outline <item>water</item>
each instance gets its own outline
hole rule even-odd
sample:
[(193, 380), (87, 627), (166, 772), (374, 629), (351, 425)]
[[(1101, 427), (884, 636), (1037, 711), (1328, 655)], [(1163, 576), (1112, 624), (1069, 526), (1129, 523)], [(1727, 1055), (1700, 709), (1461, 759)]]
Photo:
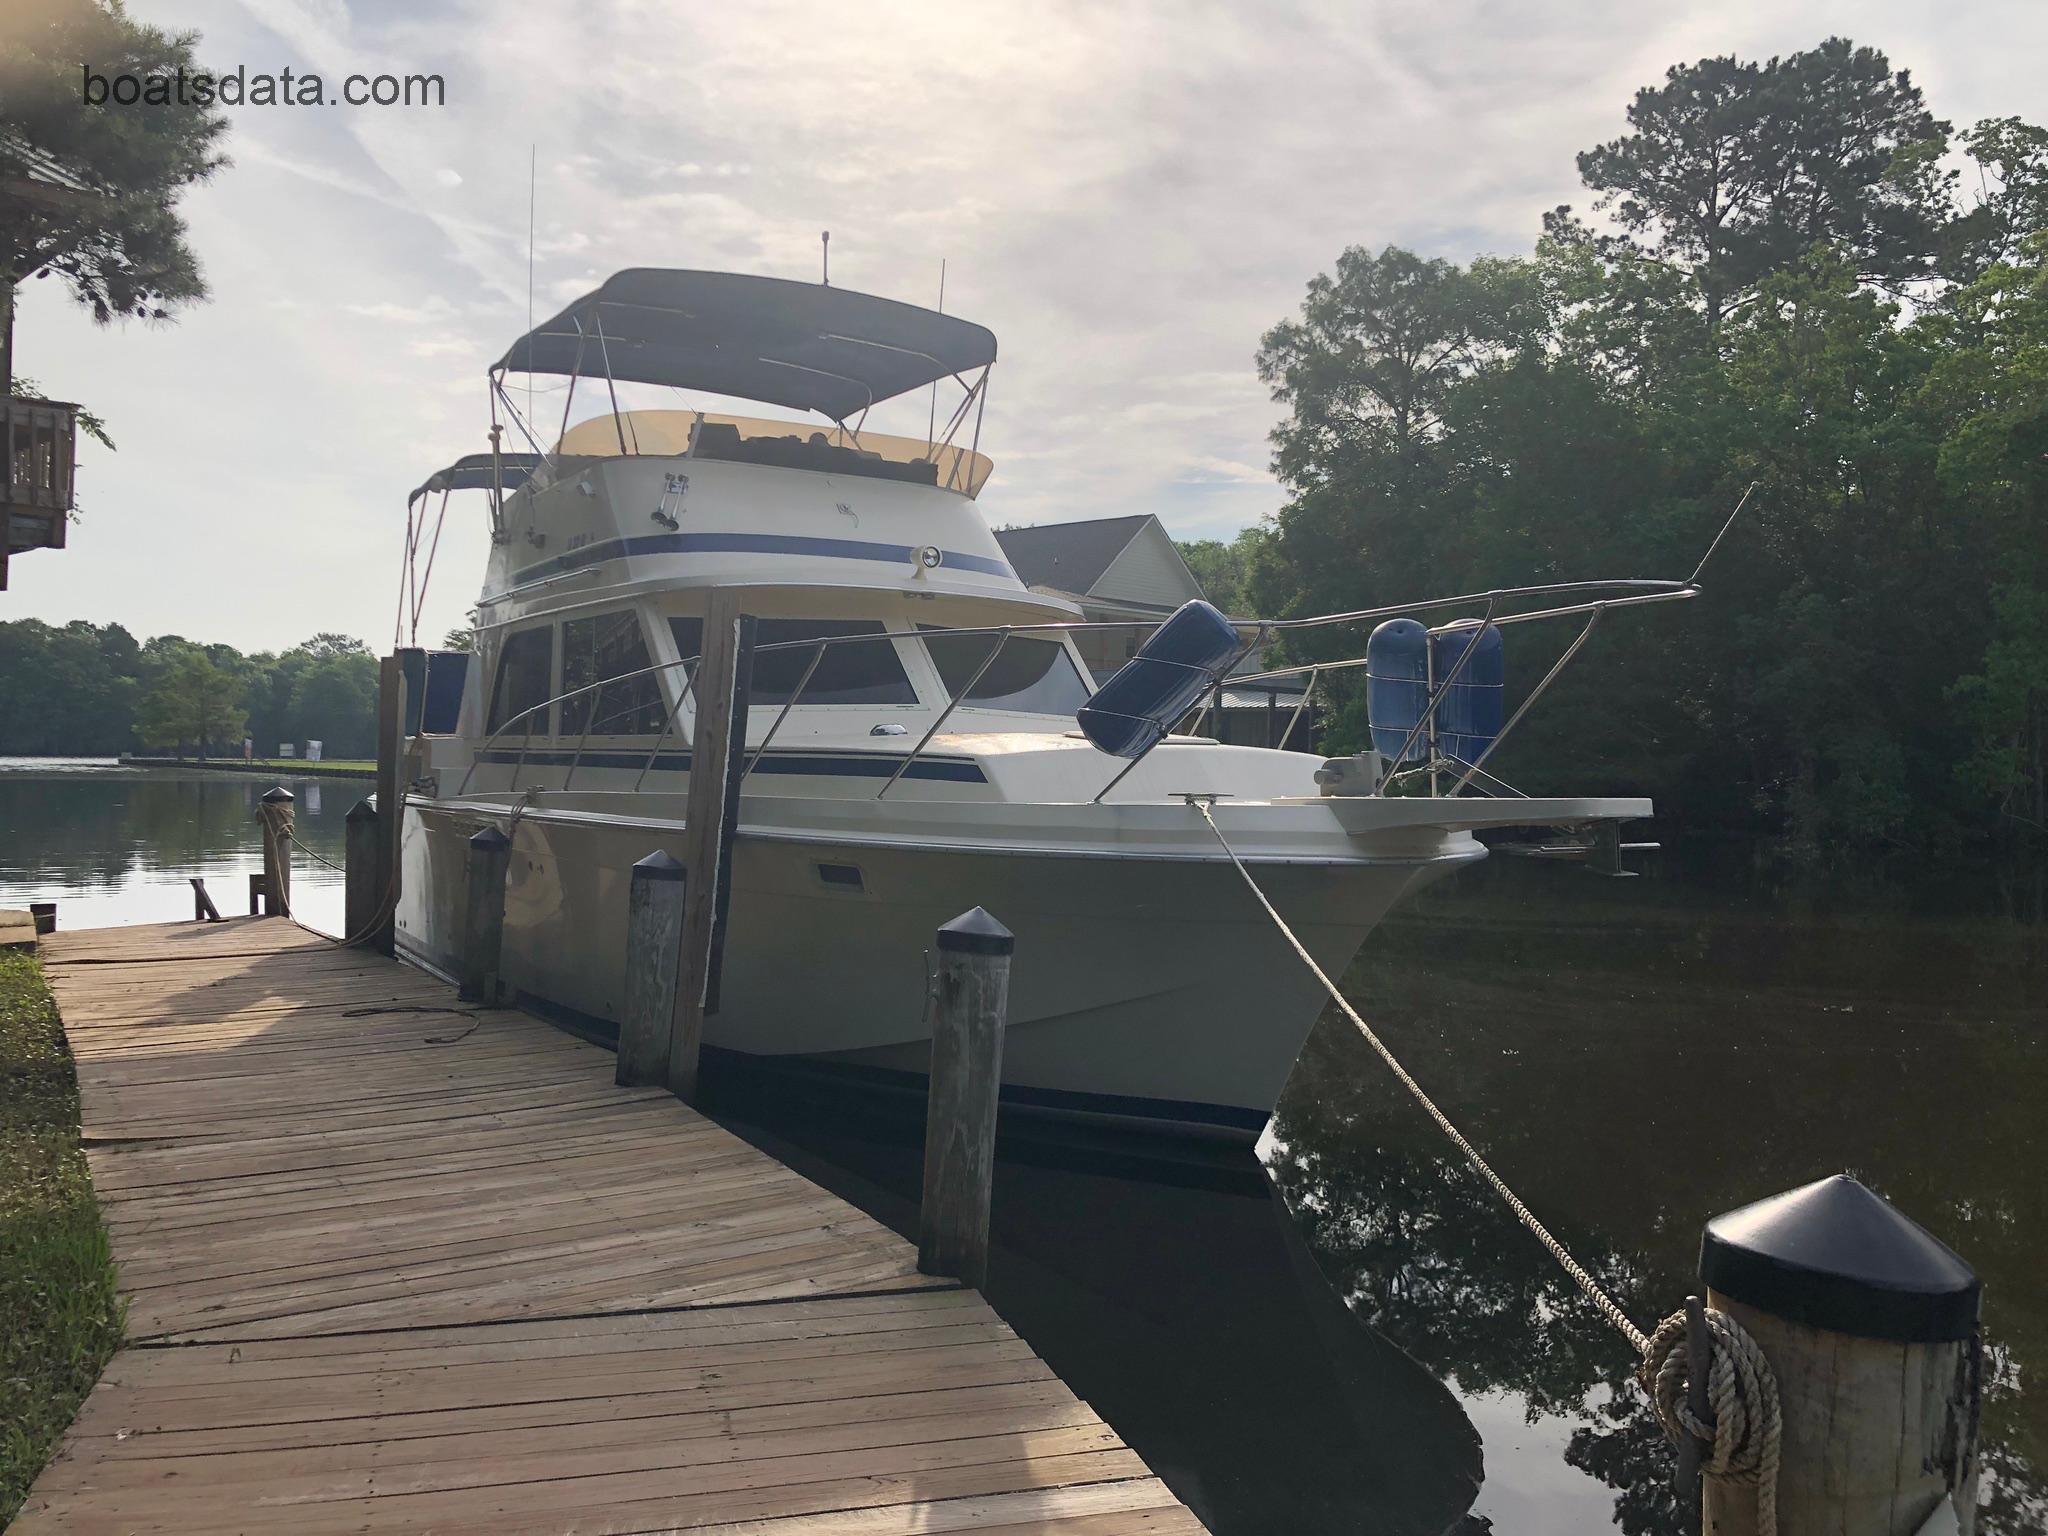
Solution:
[[(343, 859), (345, 814), (372, 787), (368, 781), (296, 776), (261, 776), (213, 770), (126, 769), (109, 759), (0, 759), (0, 908), (19, 908), (34, 900), (57, 900), (60, 925), (79, 928), (186, 920), (194, 914), (190, 877), (199, 876), (223, 916), (247, 911), (247, 876), (263, 869), (257, 797), (280, 782), (295, 795), (295, 832), (299, 840), (338, 867)], [(293, 859), (293, 909), (302, 920), (327, 932), (337, 931), (343, 919), (342, 875), (301, 852)]]
[[(1435, 887), (1377, 933), (1345, 981), (1356, 1003), (1510, 1182), (1642, 1322), (1671, 1310), (1688, 1291), (1701, 1222), (1720, 1211), (1834, 1171), (1850, 1169), (1966, 1255), (1986, 1280), (1988, 1534), (2012, 1536), (2048, 1527), (2048, 1394), (2024, 1390), (2048, 1361), (2048, 1163), (2040, 1121), (2048, 1096), (2048, 969), (2036, 891), (1983, 881), (1778, 884), (1745, 860), (1678, 852), (1635, 881), (1605, 881), (1577, 868), (1495, 859)], [(1319, 1024), (1259, 1156), (1006, 1137), (995, 1189), (993, 1302), (1062, 1374), (1222, 1533), (1575, 1536), (1585, 1532), (1672, 1533), (1667, 1454), (1628, 1383), (1629, 1352), (1401, 1092), (1339, 1014)], [(66, 926), (189, 919), (188, 874), (203, 874), (223, 912), (244, 906), (246, 873), (261, 867), (254, 806), (267, 778), (0, 762), (0, 907), (54, 897)], [(824, 1183), (905, 1232), (913, 1228), (921, 1151), (916, 1124), (884, 1105), (805, 1097), (784, 1080), (729, 1074), (712, 1082), (714, 1110)], [(343, 817), (367, 783), (293, 778), (300, 837), (339, 864)], [(300, 856), (293, 881), (300, 909), (330, 931), (340, 924), (339, 876)]]

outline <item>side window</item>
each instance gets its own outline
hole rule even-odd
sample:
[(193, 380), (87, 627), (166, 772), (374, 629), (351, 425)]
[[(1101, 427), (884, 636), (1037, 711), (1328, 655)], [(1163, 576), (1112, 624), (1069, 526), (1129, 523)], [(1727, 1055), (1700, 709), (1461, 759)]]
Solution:
[(563, 626), (562, 693), (613, 678), (626, 679), (562, 701), (560, 708), (562, 734), (633, 735), (657, 733), (664, 722), (665, 711), (657, 676), (651, 673), (627, 678), (652, 664), (636, 614), (628, 610), (566, 621)]
[[(553, 629), (551, 625), (515, 632), (507, 637), (502, 648), (487, 727), (490, 732), (498, 730), (530, 708), (542, 704), (551, 697)], [(522, 734), (551, 735), (547, 711), (542, 710), (516, 728)]]
[[(799, 704), (878, 705), (915, 704), (916, 694), (891, 641), (877, 641), (828, 647), (803, 690)], [(879, 621), (839, 620), (763, 620), (758, 623), (750, 706), (786, 704), (812, 662), (814, 650), (799, 643), (777, 651), (757, 648), (836, 636), (885, 634), (885, 626)], [(680, 656), (687, 658), (698, 655), (702, 647), (700, 619), (671, 620)]]
[(963, 701), (991, 709), (1048, 714), (1071, 714), (1088, 701), (1090, 690), (1063, 644), (1055, 640), (1013, 634), (1003, 642), (1000, 654), (981, 672), (992, 646), (1000, 642), (996, 635), (929, 635), (925, 642), (950, 698), (973, 682)]

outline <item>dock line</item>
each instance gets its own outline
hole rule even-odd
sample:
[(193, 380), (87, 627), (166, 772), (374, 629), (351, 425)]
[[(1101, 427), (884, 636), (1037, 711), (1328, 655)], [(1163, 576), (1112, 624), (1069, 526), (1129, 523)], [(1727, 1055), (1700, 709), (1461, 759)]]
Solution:
[(1703, 1469), (1710, 1475), (1757, 1488), (1759, 1536), (1776, 1536), (1776, 1486), (1781, 1447), (1782, 1416), (1775, 1378), (1759, 1347), (1735, 1319), (1716, 1309), (1706, 1313), (1713, 1344), (1711, 1363), (1704, 1372), (1715, 1411), (1710, 1422), (1688, 1410), (1678, 1387), (1686, 1372), (1686, 1311), (1674, 1312), (1650, 1335), (1641, 1330), (1497, 1173), (1415, 1079), (1311, 955), (1233, 849), (1214, 818), (1211, 798), (1190, 794), (1187, 801), (1200, 814), (1253, 895), (1294, 951), (1408, 1092), (1644, 1361), (1639, 1375), (1668, 1437), (1683, 1446), (1685, 1436), (1703, 1442)]

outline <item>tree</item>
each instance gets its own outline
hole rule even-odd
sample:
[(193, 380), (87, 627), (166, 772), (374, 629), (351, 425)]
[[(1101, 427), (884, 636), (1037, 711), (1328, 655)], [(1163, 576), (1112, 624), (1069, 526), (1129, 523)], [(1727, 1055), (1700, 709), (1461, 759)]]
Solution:
[(145, 653), (152, 653), (149, 680), (138, 711), (136, 729), (146, 743), (177, 746), (193, 743), (203, 759), (213, 745), (237, 740), (243, 735), (245, 715), (242, 705), (243, 681), (205, 650), (174, 636), (151, 641)]
[(1176, 546), (1208, 601), (1229, 615), (1248, 615), (1248, 585), (1250, 566), (1267, 532), (1262, 528), (1254, 526), (1243, 530), (1229, 543), (1217, 540), (1177, 541)]
[(180, 193), (227, 163), (216, 148), (228, 120), (219, 111), (191, 106), (147, 109), (81, 103), (81, 60), (104, 74), (162, 78), (193, 71), (196, 33), (171, 33), (130, 20), (119, 0), (9, 0), (0, 10), (0, 186), (0, 312), (0, 394), (13, 394), (12, 326), (15, 290), (22, 281), (57, 274), (102, 324), (120, 315), (164, 320), (175, 307), (205, 297), (205, 285), (175, 205)]
[(1338, 257), (1335, 278), (1320, 274), (1310, 282), (1299, 319), (1281, 322), (1264, 336), (1257, 361), (1260, 376), (1293, 414), (1275, 433), (1275, 469), (1289, 485), (1305, 488), (1339, 472), (1345, 455), (1363, 446), (1408, 458), (1435, 433), (1444, 396), (1457, 380), (1534, 332), (1538, 293), (1521, 263), (1480, 260), (1467, 269), (1390, 246), (1376, 254), (1354, 246)]
[(317, 658), (299, 674), (291, 696), (290, 712), (294, 740), (322, 740), (326, 756), (341, 758), (366, 757), (375, 755), (378, 666), (368, 650), (358, 644), (357, 650)]
[(1955, 172), (1941, 168), (1950, 127), (1932, 117), (1907, 71), (1893, 71), (1884, 53), (1831, 37), (1818, 47), (1760, 64), (1724, 55), (1670, 68), (1663, 86), (1641, 89), (1627, 112), (1632, 132), (1579, 155), (1581, 177), (1645, 254), (1685, 274), (1696, 290), (1710, 333), (1760, 280), (1823, 244), (1839, 249), (1863, 280), (1896, 286), (1935, 275), (1952, 222)]
[(298, 649), (316, 660), (326, 660), (339, 657), (372, 655), (366, 643), (354, 637), (334, 632), (319, 632), (303, 642)]

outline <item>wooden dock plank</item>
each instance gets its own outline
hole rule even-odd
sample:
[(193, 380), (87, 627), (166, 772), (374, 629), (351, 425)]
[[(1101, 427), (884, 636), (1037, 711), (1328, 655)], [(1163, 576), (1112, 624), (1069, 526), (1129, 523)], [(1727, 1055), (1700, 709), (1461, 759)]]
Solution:
[(613, 1087), (611, 1056), (519, 1012), (462, 1008), (442, 983), (374, 956), (336, 949), (282, 921), (231, 922), (65, 933), (44, 941), (44, 957), (79, 1067), (88, 1152), (138, 1342), (116, 1356), (17, 1520), (21, 1533), (438, 1532), (596, 1536), (690, 1530), (712, 1536), (909, 1536), (910, 1532), (1187, 1533), (1203, 1527), (975, 1293), (918, 1274), (908, 1243), (658, 1090)]

